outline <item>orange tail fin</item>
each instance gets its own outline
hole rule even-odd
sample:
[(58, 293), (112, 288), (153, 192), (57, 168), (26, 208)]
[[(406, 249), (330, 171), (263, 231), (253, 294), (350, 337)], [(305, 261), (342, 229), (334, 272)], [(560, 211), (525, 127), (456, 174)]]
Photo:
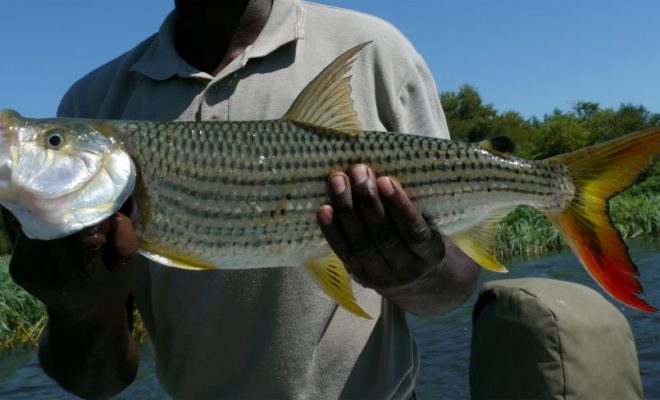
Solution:
[(658, 311), (637, 296), (644, 292), (637, 279), (638, 271), (629, 256), (627, 247), (609, 217), (608, 200), (616, 194), (631, 185), (645, 168), (650, 166), (655, 156), (660, 155), (660, 128), (653, 128), (625, 136), (606, 143), (599, 144), (573, 152), (549, 158), (546, 162), (560, 163), (566, 166), (576, 188), (575, 196), (568, 208), (559, 214), (546, 214), (558, 228), (586, 269), (605, 291), (618, 300), (634, 308), (647, 311)]

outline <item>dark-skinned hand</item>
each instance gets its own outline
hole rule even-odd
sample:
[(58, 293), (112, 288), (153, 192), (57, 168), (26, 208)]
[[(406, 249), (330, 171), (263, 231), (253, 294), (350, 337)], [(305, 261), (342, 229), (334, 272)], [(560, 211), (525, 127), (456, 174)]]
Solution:
[(10, 266), (10, 273), (15, 282), (44, 303), (51, 312), (62, 313), (71, 317), (83, 319), (91, 313), (96, 314), (107, 310), (125, 306), (132, 286), (132, 269), (126, 263), (137, 253), (138, 239), (130, 219), (121, 213), (117, 213), (105, 221), (71, 236), (51, 241), (31, 240), (21, 233), (17, 239)]
[(322, 230), (332, 249), (345, 264), (356, 280), (364, 286), (379, 290), (411, 283), (438, 267), (444, 259), (445, 249), (441, 236), (430, 229), (426, 222), (397, 181), (388, 177), (376, 177), (371, 169), (360, 163), (352, 168), (349, 176), (342, 172), (334, 172), (328, 179), (331, 204), (322, 206), (317, 211), (317, 219)]

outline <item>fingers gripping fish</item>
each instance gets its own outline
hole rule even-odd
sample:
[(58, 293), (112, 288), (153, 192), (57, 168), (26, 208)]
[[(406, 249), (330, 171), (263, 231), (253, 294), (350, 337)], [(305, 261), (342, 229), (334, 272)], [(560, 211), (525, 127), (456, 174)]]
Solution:
[(529, 205), (541, 211), (555, 224), (592, 277), (612, 296), (631, 307), (649, 311), (656, 310), (638, 296), (642, 290), (626, 247), (609, 218), (607, 200), (631, 184), (660, 151), (660, 127), (545, 160), (531, 161), (513, 157), (490, 143), (473, 144), (392, 132), (364, 132), (352, 105), (348, 73), (355, 58), (366, 42), (343, 53), (308, 84), (281, 119), (268, 121), (168, 122), (57, 119), (27, 119), (8, 109), (0, 114), (0, 203), (18, 217), (26, 236), (47, 240), (69, 235), (113, 215), (132, 193), (139, 207), (137, 226), (143, 255), (168, 266), (193, 269), (224, 268), (238, 269), (304, 265), (326, 293), (347, 310), (363, 317), (369, 316), (356, 302), (350, 278), (342, 262), (332, 253), (316, 222), (315, 209), (327, 200), (326, 179), (333, 170), (345, 170), (357, 162), (367, 163), (379, 174), (397, 177), (432, 228), (449, 237), (469, 256), (489, 270), (506, 272), (495, 256), (497, 222), (518, 205)]

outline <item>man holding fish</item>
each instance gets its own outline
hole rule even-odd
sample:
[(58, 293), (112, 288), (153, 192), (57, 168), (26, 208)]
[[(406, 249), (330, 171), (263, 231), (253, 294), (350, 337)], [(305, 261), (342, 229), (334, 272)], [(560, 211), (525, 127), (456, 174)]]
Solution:
[[(122, 211), (94, 227), (62, 239), (38, 242), (20, 234), (10, 268), (16, 281), (46, 304), (50, 320), (40, 348), (40, 360), (45, 370), (65, 388), (84, 397), (106, 397), (119, 392), (134, 379), (138, 362), (137, 347), (128, 331), (134, 298), (156, 348), (159, 380), (174, 397), (331, 398), (411, 398), (419, 362), (417, 350), (405, 320), (405, 310), (420, 315), (438, 315), (463, 303), (475, 288), (479, 267), (453, 244), (432, 231), (396, 180), (376, 176), (368, 166), (359, 164), (347, 171), (328, 171), (328, 205), (315, 204), (320, 230), (358, 283), (354, 288), (358, 302), (373, 319), (356, 318), (319, 293), (302, 268), (273, 268), (192, 272), (169, 268), (135, 255), (140, 244), (128, 214), (140, 214), (128, 202)], [(335, 57), (358, 43), (374, 41), (363, 50), (352, 68), (352, 99), (364, 130), (426, 133), (448, 138), (448, 132), (433, 80), (421, 57), (395, 29), (374, 17), (295, 0), (259, 0), (202, 2), (177, 0), (175, 12), (166, 19), (158, 34), (78, 81), (61, 101), (58, 117), (142, 120), (261, 120), (281, 118), (301, 90)]]

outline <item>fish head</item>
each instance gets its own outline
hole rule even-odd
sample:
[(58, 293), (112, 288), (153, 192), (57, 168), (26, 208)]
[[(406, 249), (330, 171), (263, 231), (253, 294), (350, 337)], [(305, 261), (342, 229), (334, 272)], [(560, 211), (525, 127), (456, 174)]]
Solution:
[(135, 166), (119, 141), (112, 136), (112, 130), (109, 124), (93, 120), (73, 119), (28, 119), (11, 110), (0, 111), (0, 203), (17, 217), (25, 234), (30, 238), (48, 240), (66, 236), (99, 222), (116, 212), (132, 192), (135, 180)]

